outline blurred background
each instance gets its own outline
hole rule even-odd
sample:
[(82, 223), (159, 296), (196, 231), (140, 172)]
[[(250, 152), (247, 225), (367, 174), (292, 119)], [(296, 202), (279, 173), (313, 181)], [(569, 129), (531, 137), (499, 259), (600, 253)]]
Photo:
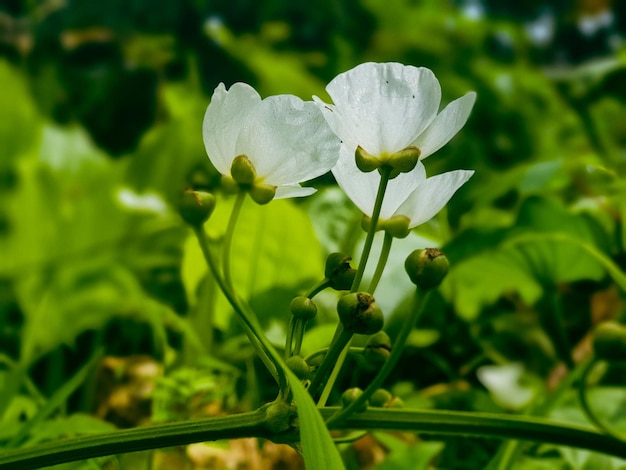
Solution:
[[(562, 364), (575, 363), (589, 354), (589, 331), (601, 320), (623, 317), (623, 287), (612, 270), (626, 267), (626, 235), (623, 228), (626, 199), (626, 2), (606, 0), (513, 1), (509, 0), (309, 0), (200, 0), (20, 1), (0, 0), (0, 386), (0, 416), (15, 430), (76, 373), (94, 351), (103, 351), (109, 362), (99, 368), (100, 394), (70, 386), (66, 391), (67, 411), (91, 411), (119, 426), (133, 426), (147, 419), (184, 418), (199, 411), (189, 409), (190, 397), (209, 395), (227, 409), (244, 408), (272, 397), (273, 389), (245, 347), (225, 305), (213, 299), (214, 285), (205, 278), (199, 253), (175, 209), (184, 187), (220, 192), (219, 178), (205, 154), (200, 123), (212, 92), (219, 83), (248, 82), (264, 96), (283, 93), (328, 99), (323, 87), (337, 74), (365, 61), (398, 62), (431, 68), (441, 82), (444, 105), (472, 89), (479, 97), (468, 123), (449, 145), (425, 162), (429, 176), (460, 167), (477, 171), (440, 216), (415, 231), (405, 246), (443, 245), (453, 267), (392, 381), (405, 401), (423, 406), (489, 410), (518, 410), (560, 381)], [(328, 175), (313, 183), (322, 190), (309, 199), (277, 206), (302, 224), (287, 241), (270, 231), (280, 244), (260, 251), (265, 258), (254, 271), (268, 281), (248, 292), (272, 339), (283, 336), (288, 300), (322, 274), (324, 255), (336, 249), (353, 250), (358, 240), (358, 215)], [(119, 371), (131, 371), (139, 363), (160, 379), (156, 394), (135, 396), (125, 388), (126, 405), (114, 405), (115, 387), (135, 383)], [(390, 281), (384, 286), (390, 335), (406, 311), (407, 286), (390, 267)], [(480, 446), (447, 446), (449, 462), (468, 454), (482, 465), (497, 444), (489, 441)], [(281, 262), (289, 267), (275, 274), (276, 248), (286, 250)], [(330, 306), (315, 327), (333, 323)], [(559, 311), (565, 328), (555, 327), (551, 311)], [(280, 213), (266, 215), (281, 228)], [(365, 376), (342, 378), (348, 386)], [(239, 260), (242, 271), (250, 265), (250, 258)], [(251, 387), (251, 370), (261, 375)], [(259, 226), (251, 225), (249, 237), (254, 237)], [(218, 312), (207, 321), (206, 308)], [(394, 261), (401, 268), (404, 252)]]

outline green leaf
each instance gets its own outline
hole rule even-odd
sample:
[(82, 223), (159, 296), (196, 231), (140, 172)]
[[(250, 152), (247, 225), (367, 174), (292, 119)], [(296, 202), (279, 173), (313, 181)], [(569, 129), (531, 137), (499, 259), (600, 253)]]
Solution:
[[(260, 319), (265, 320), (274, 317), (287, 319), (289, 314), (288, 303), (294, 295), (323, 277), (323, 255), (310, 221), (302, 209), (290, 201), (276, 200), (265, 206), (259, 206), (248, 199), (243, 206), (232, 243), (231, 264), (233, 283), (239, 295), (250, 300), (255, 309), (261, 306), (264, 311), (258, 311)], [(190, 236), (185, 245), (182, 269), (183, 280), (190, 300), (194, 304), (198, 285), (208, 270), (195, 237)], [(222, 237), (232, 208), (232, 199), (219, 201), (215, 212), (205, 226), (212, 238)], [(224, 297), (220, 295), (215, 299), (215, 326), (226, 331), (232, 316), (232, 309)], [(268, 300), (267, 292), (278, 294)]]
[(460, 316), (467, 320), (475, 319), (483, 307), (494, 304), (502, 295), (516, 292), (526, 304), (533, 304), (541, 297), (543, 283), (554, 284), (584, 280), (601, 280), (608, 272), (620, 286), (624, 287), (626, 279), (619, 269), (602, 251), (607, 245), (606, 236), (593, 221), (582, 214), (571, 213), (557, 202), (537, 197), (533, 197), (526, 200), (520, 209), (517, 223), (514, 228), (489, 232), (472, 231), (462, 235), (451, 247), (452, 256), (450, 273), (442, 284), (441, 291), (455, 306)]
[(11, 163), (15, 159), (32, 150), (38, 143), (39, 130), (41, 123), (37, 111), (27, 87), (27, 81), (17, 70), (3, 60), (0, 63), (0, 82), (2, 86), (0, 90), (0, 101), (6, 105), (0, 107), (0, 140), (2, 144), (0, 148), (0, 167)]
[(388, 434), (381, 433), (377, 433), (376, 438), (386, 447), (391, 450), (389, 456), (382, 462), (374, 467), (375, 470), (402, 470), (406, 469), (419, 470), (427, 470), (432, 468), (431, 463), (433, 459), (441, 453), (444, 448), (444, 443), (440, 442), (426, 442), (408, 443)]
[(170, 309), (147, 296), (142, 289), (137, 280), (127, 269), (112, 262), (96, 259), (58, 269), (53, 276), (32, 276), (19, 284), (18, 294), (25, 316), (25, 324), (23, 330), (21, 360), (26, 367), (39, 357), (62, 344), (72, 345), (78, 335), (87, 330), (100, 328), (114, 317), (132, 317), (139, 318), (151, 324), (156, 338), (155, 342), (157, 347), (162, 346), (166, 343), (164, 327), (166, 323), (171, 323)]
[[(9, 442), (8, 447), (12, 447), (20, 444), (23, 439), (31, 435), (30, 441), (38, 442), (41, 431), (41, 426), (44, 420), (65, 402), (74, 391), (87, 380), (88, 376), (92, 371), (95, 365), (101, 360), (102, 351), (95, 353), (91, 359), (77, 372), (58, 389), (55, 393), (37, 413), (22, 427), (17, 435)], [(79, 433), (82, 431), (74, 429), (72, 432)]]
[(345, 468), (338, 451), (320, 414), (311, 397), (291, 370), (285, 367), (285, 371), (294, 395), (299, 419), (300, 435), (304, 459), (307, 470), (341, 470)]

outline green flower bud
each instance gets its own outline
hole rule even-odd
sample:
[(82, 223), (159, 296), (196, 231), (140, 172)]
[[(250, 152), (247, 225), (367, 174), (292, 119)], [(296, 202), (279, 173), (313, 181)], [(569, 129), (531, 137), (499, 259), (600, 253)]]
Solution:
[(256, 170), (253, 164), (246, 155), (242, 155), (235, 157), (231, 165), (231, 175), (235, 182), (236, 182), (240, 185), (252, 185), (256, 178)]
[(249, 193), (251, 197), (256, 203), (260, 205), (264, 205), (272, 201), (276, 193), (276, 186), (271, 185), (267, 184), (255, 184), (250, 188)]
[(290, 370), (301, 380), (306, 380), (311, 378), (312, 373), (311, 367), (307, 363), (302, 356), (297, 355), (290, 357), (285, 361)]
[(405, 269), (411, 280), (414, 284), (423, 289), (430, 289), (438, 286), (446, 276), (449, 268), (449, 263), (443, 252), (435, 248), (425, 248), (427, 249), (413, 251), (407, 258), (405, 262)]
[(609, 361), (626, 361), (626, 326), (620, 324), (612, 321), (600, 323), (596, 328), (593, 335), (593, 343), (596, 356), (601, 359)]
[(369, 369), (375, 370), (381, 367), (388, 359), (391, 353), (391, 342), (389, 337), (385, 331), (379, 331), (370, 338), (363, 351), (363, 357)]
[(216, 203), (215, 198), (212, 194), (202, 191), (194, 191), (191, 189), (185, 189), (182, 194), (179, 204), (179, 212), (184, 221), (192, 227), (201, 227), (208, 219), (214, 211)]
[(387, 408), (404, 408), (404, 402), (401, 398), (397, 397), (393, 397), (389, 400), (385, 406)]
[(290, 305), (290, 309), (294, 317), (302, 320), (307, 321), (312, 319), (316, 316), (317, 312), (317, 308), (314, 302), (310, 298), (303, 296), (297, 296), (291, 301)]
[(371, 396), (369, 400), (370, 405), (374, 407), (385, 407), (392, 400), (393, 396), (388, 390), (384, 389), (377, 389)]
[(356, 274), (356, 270), (350, 266), (351, 257), (342, 253), (332, 253), (327, 256), (325, 267), (325, 276), (329, 283), (330, 287), (336, 290), (349, 290), (351, 287)]
[(375, 299), (371, 294), (362, 292), (348, 294), (339, 299), (337, 309), (340, 320), (345, 330), (351, 333), (368, 335), (373, 334), (381, 330), (384, 322), (384, 318), (380, 307), (375, 303)]
[[(344, 407), (346, 407), (357, 400), (363, 393), (363, 390), (357, 387), (356, 387), (345, 390), (341, 396), (341, 400)], [(367, 402), (366, 402), (355, 411), (360, 412), (366, 411), (367, 407)]]
[(358, 146), (355, 151), (355, 159), (358, 169), (365, 173), (371, 172), (380, 168), (381, 164), (381, 160), (365, 151), (361, 146)]

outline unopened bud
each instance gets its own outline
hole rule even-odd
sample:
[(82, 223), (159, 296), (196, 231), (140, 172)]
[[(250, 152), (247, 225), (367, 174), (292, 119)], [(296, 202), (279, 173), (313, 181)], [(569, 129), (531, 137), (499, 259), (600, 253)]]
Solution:
[[(355, 387), (345, 390), (341, 396), (341, 400), (344, 407), (347, 407), (354, 402), (363, 394), (363, 390), (357, 387)], [(367, 402), (364, 402), (362, 406), (360, 406), (355, 412), (361, 412), (366, 411), (367, 407)]]
[(385, 331), (379, 331), (368, 340), (363, 352), (363, 357), (368, 368), (372, 370), (380, 368), (388, 359), (391, 353), (391, 342), (389, 337)]
[(429, 289), (437, 287), (446, 276), (449, 268), (449, 263), (443, 252), (435, 248), (427, 248), (420, 250), (415, 250), (408, 256), (405, 262), (405, 269), (410, 278), (413, 283), (422, 289)]
[(192, 227), (201, 227), (206, 222), (213, 212), (216, 204), (215, 197), (210, 193), (202, 191), (194, 191), (191, 189), (185, 189), (182, 194), (179, 204), (179, 212), (184, 221)]
[(392, 397), (391, 400), (390, 400), (386, 403), (385, 408), (404, 408), (404, 402), (401, 398), (397, 397)]
[(314, 302), (310, 298), (303, 296), (297, 296), (291, 301), (290, 305), (290, 309), (294, 317), (295, 318), (307, 321), (314, 318), (317, 313), (317, 308)]
[(342, 253), (335, 252), (328, 255), (325, 266), (325, 276), (329, 283), (330, 287), (336, 290), (349, 290), (351, 287), (356, 275), (356, 270), (350, 266), (351, 257)]
[(598, 358), (609, 361), (621, 361), (626, 360), (626, 326), (620, 324), (612, 321), (602, 323), (597, 326), (594, 332), (593, 337), (594, 352)]
[(337, 305), (337, 309), (340, 320), (345, 330), (351, 333), (368, 335), (373, 334), (381, 330), (384, 322), (384, 318), (380, 307), (375, 303), (375, 299), (371, 294), (362, 292), (348, 294), (340, 298)]
[(374, 407), (385, 407), (392, 400), (393, 396), (388, 390), (384, 389), (377, 389), (371, 396), (369, 400), (370, 405)]
[(306, 380), (311, 378), (311, 367), (307, 363), (302, 356), (297, 355), (290, 357), (285, 361), (290, 370), (301, 380)]

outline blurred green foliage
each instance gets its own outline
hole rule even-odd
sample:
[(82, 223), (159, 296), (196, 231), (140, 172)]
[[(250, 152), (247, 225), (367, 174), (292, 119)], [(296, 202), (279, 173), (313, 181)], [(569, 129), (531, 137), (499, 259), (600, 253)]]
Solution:
[[(562, 355), (581, 359), (591, 328), (604, 318), (625, 319), (623, 270), (626, 265), (626, 95), (621, 81), (626, 70), (626, 54), (619, 48), (557, 63), (559, 44), (542, 50), (524, 34), (525, 23), (543, 2), (530, 2), (522, 12), (504, 2), (484, 2), (493, 15), (472, 19), (452, 2), (391, 0), (289, 2), (282, 0), (74, 2), (1, 2), (0, 121), (0, 387), (1, 444), (9, 444), (24, 422), (44, 406), (99, 348), (111, 356), (152, 355), (166, 369), (155, 393), (155, 416), (161, 419), (182, 418), (201, 413), (188, 403), (199, 395), (227, 410), (250, 407), (273, 397), (274, 390), (205, 269), (197, 244), (175, 212), (180, 192), (186, 185), (219, 193), (218, 210), (207, 227), (218, 244), (231, 202), (220, 193), (218, 176), (206, 157), (201, 138), (201, 120), (212, 90), (220, 82), (247, 81), (265, 95), (284, 93), (325, 98), (324, 85), (338, 73), (364, 61), (396, 61), (433, 68), (441, 83), (445, 103), (472, 89), (479, 95), (469, 123), (450, 144), (425, 162), (429, 175), (463, 167), (477, 172), (443, 212), (396, 246), (379, 292), (392, 338), (406, 312), (409, 288), (400, 265), (406, 252), (426, 244), (442, 246), (451, 262), (451, 273), (431, 302), (423, 328), (428, 338), (415, 336), (391, 382), (408, 404), (475, 410), (502, 410), (495, 393), (475, 377), (479, 366), (519, 362), (540, 397), (553, 387)], [(288, 317), (288, 301), (322, 278), (324, 254), (339, 249), (353, 253), (361, 238), (359, 215), (327, 175), (315, 182), (321, 191), (304, 201), (279, 201), (262, 208), (247, 205), (234, 242), (233, 268), (236, 281), (257, 311), (272, 343), (282, 344)], [(407, 468), (408, 463), (437, 461), (442, 468), (484, 468), (497, 448), (497, 442), (454, 439), (419, 446), (379, 436), (391, 456), (383, 468)], [(21, 444), (101, 429), (82, 413), (96, 409), (93, 377), (63, 392), (64, 401)], [(588, 453), (533, 447), (514, 468), (621, 468)], [(311, 353), (328, 340), (335, 297), (323, 294), (319, 314), (305, 340), (303, 353)], [(614, 373), (597, 387), (594, 403), (611, 402), (616, 407), (599, 412), (616, 424), (626, 413), (618, 395), (626, 384)], [(339, 383), (345, 388), (367, 381), (369, 372), (351, 360)], [(567, 337), (558, 339), (545, 319), (548, 308), (562, 311)], [(553, 7), (564, 32), (583, 11)], [(575, 423), (565, 402), (552, 413)]]

